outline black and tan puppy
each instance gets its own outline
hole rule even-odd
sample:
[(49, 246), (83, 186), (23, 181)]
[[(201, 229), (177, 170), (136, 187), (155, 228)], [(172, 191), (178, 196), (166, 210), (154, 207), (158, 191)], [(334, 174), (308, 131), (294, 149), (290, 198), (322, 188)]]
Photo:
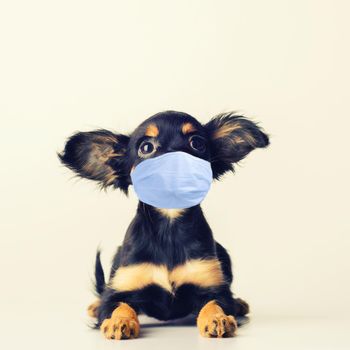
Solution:
[[(192, 314), (197, 316), (197, 323), (200, 333), (207, 337), (228, 337), (233, 336), (237, 327), (235, 317), (249, 313), (248, 303), (233, 297), (230, 287), (233, 278), (230, 257), (224, 248), (214, 240), (211, 230), (199, 205), (184, 209), (171, 209), (157, 208), (139, 201), (137, 212), (126, 233), (123, 244), (118, 249), (114, 259), (108, 282), (106, 284), (98, 252), (96, 259), (96, 290), (100, 298), (89, 307), (89, 314), (97, 318), (97, 325), (107, 339), (125, 339), (138, 337), (140, 327), (137, 315), (142, 313), (160, 320), (170, 320)], [(233, 170), (233, 165), (256, 148), (266, 147), (269, 143), (267, 135), (253, 122), (232, 113), (223, 114), (215, 117), (204, 126), (188, 114), (171, 111), (167, 111), (155, 115), (146, 120), (130, 135), (117, 134), (104, 130), (77, 133), (70, 138), (60, 156), (62, 162), (82, 177), (98, 181), (102, 187), (117, 187), (127, 194), (131, 179), (131, 173), (137, 165), (147, 159), (156, 157), (169, 152), (182, 151), (210, 162), (214, 179), (219, 179), (225, 172)]]

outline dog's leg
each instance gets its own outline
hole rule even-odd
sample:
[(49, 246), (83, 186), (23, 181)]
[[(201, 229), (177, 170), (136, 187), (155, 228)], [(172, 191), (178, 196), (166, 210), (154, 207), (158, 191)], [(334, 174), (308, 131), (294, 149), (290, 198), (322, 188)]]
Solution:
[(250, 312), (250, 308), (248, 303), (242, 299), (240, 298), (236, 298), (234, 299), (236, 312), (235, 313), (236, 316), (241, 316), (239, 317), (245, 316)]
[(118, 339), (116, 340), (125, 339), (129, 339), (138, 337), (140, 328), (139, 321), (136, 313), (134, 309), (127, 304), (121, 302), (117, 308), (113, 312), (109, 318), (104, 319), (100, 327), (102, 334), (108, 339)]
[(98, 309), (101, 304), (101, 303), (100, 299), (96, 299), (93, 303), (88, 306), (87, 312), (90, 317), (97, 318), (98, 313)]
[[(217, 256), (220, 262), (223, 273), (225, 277), (225, 281), (231, 286), (233, 278), (231, 259), (226, 249), (220, 244), (216, 241), (216, 250)], [(249, 306), (247, 302), (239, 298), (234, 298), (231, 302), (229, 297), (228, 300), (228, 304), (233, 306), (234, 310), (227, 310), (224, 308), (225, 312), (231, 313), (235, 316), (246, 316), (249, 312)]]
[(207, 337), (219, 338), (226, 337), (233, 337), (237, 328), (237, 323), (235, 319), (232, 315), (226, 315), (221, 307), (217, 303), (214, 299), (205, 304), (200, 311), (198, 315), (197, 321), (197, 325), (202, 336)]

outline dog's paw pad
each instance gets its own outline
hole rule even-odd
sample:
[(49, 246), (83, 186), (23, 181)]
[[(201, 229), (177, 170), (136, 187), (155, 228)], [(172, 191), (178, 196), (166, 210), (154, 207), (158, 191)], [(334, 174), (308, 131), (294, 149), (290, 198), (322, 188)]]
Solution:
[(208, 318), (205, 323), (200, 330), (201, 334), (206, 337), (215, 338), (229, 337), (233, 337), (237, 328), (237, 323), (233, 316), (219, 313), (220, 314), (215, 314)]
[(135, 338), (139, 335), (139, 331), (140, 327), (138, 321), (133, 318), (121, 317), (115, 318), (109, 318), (104, 320), (100, 328), (105, 338), (110, 339), (114, 339), (118, 340)]

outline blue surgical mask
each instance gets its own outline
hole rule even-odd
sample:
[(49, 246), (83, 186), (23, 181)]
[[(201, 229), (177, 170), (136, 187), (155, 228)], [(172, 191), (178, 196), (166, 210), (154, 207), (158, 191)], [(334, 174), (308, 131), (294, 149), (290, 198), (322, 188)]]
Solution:
[(210, 188), (213, 176), (210, 162), (204, 160), (184, 152), (170, 152), (157, 157), (145, 160), (136, 166), (131, 175), (132, 182), (136, 193), (140, 201), (158, 208), (175, 209), (189, 208), (198, 204), (205, 198)]

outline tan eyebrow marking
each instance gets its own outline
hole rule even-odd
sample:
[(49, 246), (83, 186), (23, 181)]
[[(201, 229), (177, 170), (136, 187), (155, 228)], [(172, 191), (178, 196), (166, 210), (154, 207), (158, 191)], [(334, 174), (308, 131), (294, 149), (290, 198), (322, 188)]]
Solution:
[(187, 122), (183, 124), (182, 129), (182, 133), (185, 135), (189, 133), (197, 131), (197, 130), (193, 124), (189, 122)]
[(145, 132), (145, 136), (152, 137), (157, 137), (159, 134), (159, 130), (156, 124), (153, 123), (148, 125)]
[(110, 282), (110, 287), (119, 291), (129, 291), (141, 289), (151, 284), (156, 284), (171, 293), (174, 293), (174, 290), (184, 284), (193, 284), (202, 287), (208, 287), (223, 284), (225, 281), (220, 262), (216, 259), (194, 259), (188, 261), (184, 264), (180, 265), (169, 271), (165, 265), (157, 265), (150, 263), (142, 263), (129, 266), (123, 266), (118, 269)]

